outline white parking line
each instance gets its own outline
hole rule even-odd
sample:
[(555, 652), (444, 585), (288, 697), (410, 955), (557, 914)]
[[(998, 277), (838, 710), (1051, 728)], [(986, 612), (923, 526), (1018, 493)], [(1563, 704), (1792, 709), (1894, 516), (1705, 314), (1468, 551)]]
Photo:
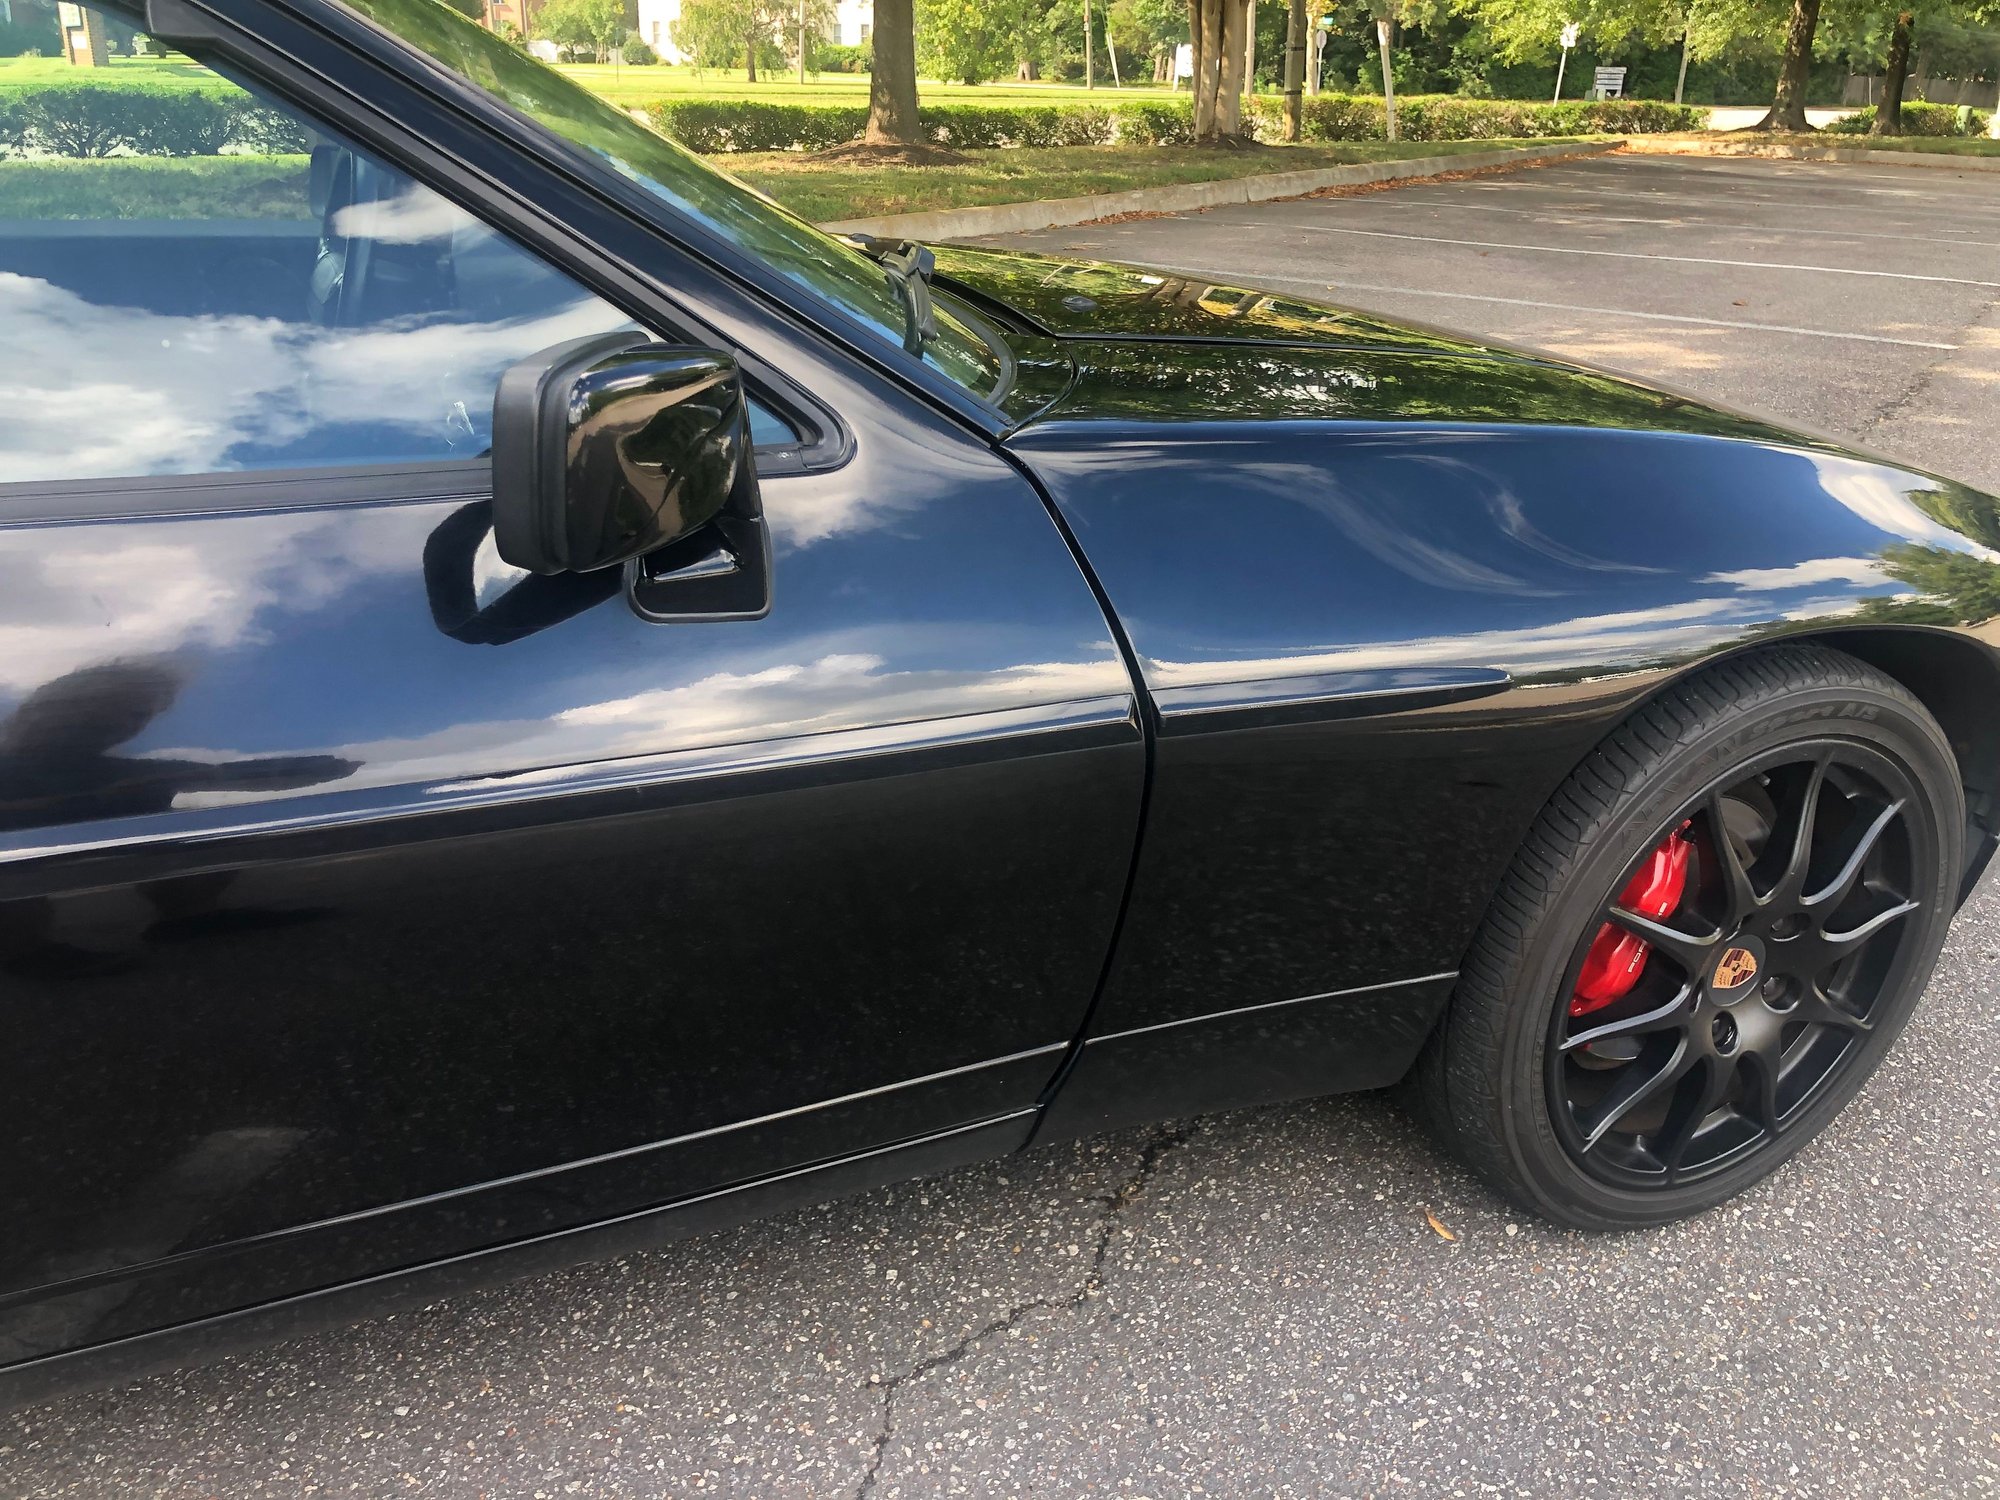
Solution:
[[(1549, 174), (1532, 178), (1497, 178), (1486, 182), (1468, 181), (1462, 186), (1479, 192), (1496, 193), (1536, 189), (1580, 194), (1593, 198), (1616, 198), (1637, 199), (1656, 205), (1676, 201), (1700, 207), (1712, 207), (1716, 198), (1667, 189), (1643, 190), (1608, 188), (1597, 184), (1564, 182)], [(1983, 212), (1980, 206), (1959, 195), (1933, 195), (1926, 200), (1924, 194), (1915, 190), (1880, 190), (1878, 195), (1920, 199), (1938, 205), (1940, 212), (1961, 209)], [(1935, 221), (1935, 214), (1921, 216), (1890, 216), (1894, 221), (1928, 226)], [(1826, 206), (1823, 196), (1815, 201), (1788, 205), (1802, 209), (1823, 210)], [(1817, 183), (1813, 186), (1841, 188), (1863, 193), (1875, 191), (1846, 184)], [(1747, 194), (1745, 202), (1774, 203), (1769, 194)], [(1880, 209), (1868, 209), (1871, 218), (1879, 222), (1885, 216)]]
[[(1699, 229), (1709, 232), (1754, 232), (1779, 233), (1810, 239), (1880, 239), (1908, 243), (1912, 237), (1908, 232), (1893, 234), (1823, 229), (1802, 230), (1794, 226), (1717, 224), (1693, 218), (1659, 218), (1611, 215), (1561, 210), (1532, 210), (1466, 202), (1444, 197), (1421, 197), (1402, 189), (1385, 206), (1403, 202), (1510, 215), (1575, 225), (1627, 224)], [(1966, 241), (1974, 249), (2000, 249), (2000, 245), (1990, 245), (1983, 237)], [(1955, 232), (1970, 235), (1977, 233), (1969, 229)], [(1367, 203), (1368, 199), (1357, 199), (1350, 202)]]
[(1747, 321), (1728, 320), (1523, 299), (1345, 282), (1328, 286), (1327, 290), (1336, 293), (1351, 291), (1442, 298), (1534, 308), (1597, 314), (1607, 316), (1708, 326), (1947, 351), (1959, 349), (1956, 344)]
[(1332, 293), (1337, 300), (1343, 292), (1377, 293), (1395, 296), (1419, 296), (1646, 320), (1948, 351), (1958, 350), (1957, 344), (1748, 321), (1729, 320), (1477, 294), (1422, 290), (1400, 286), (1351, 282), (1327, 283), (1253, 274), (1247, 277), (1240, 269), (1226, 271), (1181, 263), (1171, 266), (1134, 260), (1121, 263), (1174, 275), (1248, 279), (1265, 288), (1298, 288), (1320, 297)]
[(1346, 235), (1411, 242), (1444, 244), (1483, 249), (1502, 249), (1542, 254), (1569, 255), (1783, 271), (1828, 274), (2000, 288), (2000, 282), (1957, 277), (1790, 263), (1775, 263), (1693, 256), (1684, 256), (1472, 240), (1325, 225), (1263, 221), (1233, 221), (1272, 229)]

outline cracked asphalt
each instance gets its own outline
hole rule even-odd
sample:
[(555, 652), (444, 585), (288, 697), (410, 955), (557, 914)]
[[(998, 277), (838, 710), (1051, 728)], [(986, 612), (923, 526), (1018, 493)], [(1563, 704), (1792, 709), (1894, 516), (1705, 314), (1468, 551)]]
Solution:
[[(1042, 1150), (0, 1417), (0, 1497), (466, 1496), (759, 1496), (1980, 1495), (2000, 1490), (2000, 1185), (1993, 1152), (2000, 1104), (2000, 895), (1981, 893), (1961, 915), (1925, 1003), (1881, 1072), (1828, 1133), (1773, 1179), (1716, 1212), (1659, 1232), (1598, 1238), (1556, 1231), (1520, 1215), (1435, 1154), (1388, 1098), (1363, 1096), (1240, 1112)], [(1405, 247), (1368, 275), (1472, 294), (1868, 333), (1956, 347), (1929, 349), (1535, 308), (1382, 293), (1374, 305), (1643, 369), (1852, 432), (1973, 480), (2000, 486), (1989, 337), (1999, 272), (2000, 178), (1859, 169), (1633, 160), (1562, 169), (1598, 193), (1569, 193), (1552, 172), (1405, 190), (1537, 213), (1537, 182), (1562, 214), (1718, 220), (1700, 236), (1649, 223), (1637, 246), (1790, 262), (1841, 255), (1952, 282), (1849, 277), (1747, 309), (1731, 268), (1709, 268), (1676, 291), (1622, 263), (1613, 287), (1571, 273), (1549, 296), (1527, 297), (1504, 264), (1461, 265), (1466, 246)], [(1023, 238), (1291, 283), (1359, 278), (1325, 246), (1287, 263), (1267, 239), (1228, 229), (1228, 212)], [(1821, 202), (1818, 221), (1852, 228), (1878, 187), (1913, 226), (1907, 239), (1758, 245), (1729, 221), (1758, 220), (1758, 192)], [(1397, 193), (1258, 208), (1332, 226), (1427, 224)], [(1488, 240), (1628, 232), (1537, 223)], [(1618, 193), (1676, 196), (1637, 211)]]

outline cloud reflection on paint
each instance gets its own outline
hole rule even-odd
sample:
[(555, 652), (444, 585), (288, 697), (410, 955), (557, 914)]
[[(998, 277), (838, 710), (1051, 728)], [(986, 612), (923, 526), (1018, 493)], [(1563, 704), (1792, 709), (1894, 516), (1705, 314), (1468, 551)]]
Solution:
[[(619, 311), (588, 295), (523, 316), (451, 322), (414, 315), (356, 329), (237, 314), (184, 315), (97, 304), (45, 280), (0, 271), (0, 451), (10, 481), (149, 476), (302, 465), (404, 462), (474, 457), (484, 449), (494, 387), (505, 367), (551, 344), (629, 325)], [(477, 430), (452, 429), (449, 419), (461, 404)]]

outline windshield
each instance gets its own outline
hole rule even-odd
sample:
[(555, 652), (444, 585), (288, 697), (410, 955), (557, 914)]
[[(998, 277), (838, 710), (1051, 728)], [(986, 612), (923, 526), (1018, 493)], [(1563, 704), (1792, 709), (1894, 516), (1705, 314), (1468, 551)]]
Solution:
[[(906, 298), (886, 269), (849, 242), (821, 231), (495, 35), (438, 0), (343, 0), (349, 7), (700, 222), (790, 279), (844, 309), (871, 334), (898, 351), (906, 344)], [(1004, 378), (1005, 356), (955, 308), (940, 301), (935, 313), (936, 337), (925, 342), (924, 359), (973, 391), (991, 394)]]

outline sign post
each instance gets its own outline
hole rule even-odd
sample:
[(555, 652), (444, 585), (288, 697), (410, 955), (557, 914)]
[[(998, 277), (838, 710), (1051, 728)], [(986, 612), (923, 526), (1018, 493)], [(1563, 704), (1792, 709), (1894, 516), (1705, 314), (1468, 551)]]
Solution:
[(1324, 50), (1335, 24), (1335, 17), (1328, 14), (1320, 16), (1314, 33), (1308, 84), (1308, 93), (1316, 98), (1321, 93)]
[(1564, 73), (1569, 52), (1576, 44), (1580, 34), (1580, 24), (1572, 21), (1564, 24), (1560, 36), (1560, 40), (1562, 49), (1553, 100), (1560, 101)]

